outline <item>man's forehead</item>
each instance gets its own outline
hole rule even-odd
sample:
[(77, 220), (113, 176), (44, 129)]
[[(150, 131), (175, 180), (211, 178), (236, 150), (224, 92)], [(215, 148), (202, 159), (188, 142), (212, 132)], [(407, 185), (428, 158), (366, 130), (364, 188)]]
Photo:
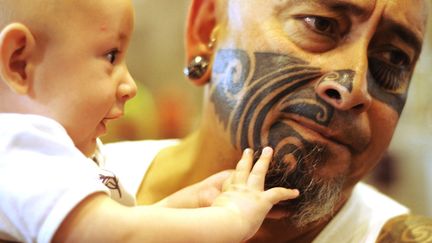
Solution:
[(399, 36), (418, 51), (420, 50), (424, 34), (428, 11), (427, 4), (427, 0), (277, 0), (278, 7), (289, 8), (296, 6), (308, 6), (317, 11), (315, 15), (325, 14), (327, 12), (334, 12), (342, 15), (352, 15), (364, 20), (369, 20), (376, 21), (378, 25), (377, 32), (385, 30)]
[[(403, 38), (409, 43), (418, 47), (421, 47), (426, 29), (426, 25), (428, 12), (427, 4), (425, 0), (389, 0), (385, 7), (382, 19), (383, 25), (389, 26), (393, 31)], [(422, 48), (415, 48), (420, 49)]]
[[(375, 6), (377, 1), (381, 1), (379, 0), (304, 0), (303, 3), (310, 4), (314, 4), (322, 6), (327, 6), (325, 7), (329, 9), (340, 10), (348, 10), (357, 15), (366, 15), (370, 14), (373, 10)], [(297, 2), (300, 0), (293, 0)]]
[[(355, 13), (362, 14), (369, 12), (372, 12), (375, 6), (377, 1), (383, 1), (381, 0), (277, 0), (273, 2), (276, 2), (279, 6), (284, 4), (288, 5), (293, 6), (301, 4), (308, 5), (314, 5), (327, 8), (327, 9), (344, 10), (350, 10)], [(383, 0), (386, 1), (388, 0)]]

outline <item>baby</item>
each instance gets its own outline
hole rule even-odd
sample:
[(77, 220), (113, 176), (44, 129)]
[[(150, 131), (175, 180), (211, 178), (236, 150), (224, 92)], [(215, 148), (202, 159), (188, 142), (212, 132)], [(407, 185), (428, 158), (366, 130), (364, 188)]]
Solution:
[(135, 95), (136, 87), (125, 63), (125, 57), (134, 23), (133, 9), (131, 0), (0, 0), (0, 123), (0, 241), (40, 242), (238, 242), (246, 240), (256, 232), (271, 207), (280, 201), (298, 197), (298, 191), (283, 188), (263, 189), (265, 175), (272, 156), (272, 148), (265, 148), (253, 167), (252, 150), (246, 149), (234, 172), (221, 172), (199, 183), (178, 192), (156, 204), (147, 206), (135, 206), (134, 197), (128, 195), (114, 175), (104, 170), (96, 159), (92, 159), (95, 152), (98, 137), (106, 132), (107, 123), (122, 116), (125, 103)]

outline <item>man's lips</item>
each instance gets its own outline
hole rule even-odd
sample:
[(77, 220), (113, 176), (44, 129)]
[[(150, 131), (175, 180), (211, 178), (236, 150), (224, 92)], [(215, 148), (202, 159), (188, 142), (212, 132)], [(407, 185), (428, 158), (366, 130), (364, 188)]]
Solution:
[(316, 124), (316, 123), (309, 121), (305, 119), (301, 119), (297, 117), (293, 116), (292, 117), (290, 116), (287, 120), (295, 128), (299, 128), (303, 130), (307, 133), (312, 135), (314, 137), (319, 139), (317, 140), (324, 140), (336, 145), (346, 147), (348, 150), (353, 151), (354, 149), (351, 144), (350, 141), (344, 141), (343, 136), (339, 135), (340, 133), (335, 132), (329, 129)]

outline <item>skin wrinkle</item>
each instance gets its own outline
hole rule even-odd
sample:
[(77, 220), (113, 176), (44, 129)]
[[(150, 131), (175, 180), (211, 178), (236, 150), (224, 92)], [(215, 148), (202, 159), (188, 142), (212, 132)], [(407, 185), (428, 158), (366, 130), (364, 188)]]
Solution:
[[(278, 53), (254, 53), (253, 58), (248, 57), (247, 52), (241, 50), (225, 49), (219, 51), (216, 56), (211, 101), (215, 103), (220, 103), (222, 99), (227, 99), (229, 105), (223, 107), (215, 106), (218, 117), (224, 123), (226, 128), (231, 127), (231, 142), (235, 146), (243, 149), (249, 147), (256, 149), (269, 145), (275, 148), (275, 155), (266, 179), (266, 187), (282, 186), (289, 188), (298, 188), (302, 193), (298, 199), (282, 204), (291, 212), (290, 219), (297, 227), (302, 227), (326, 215), (330, 215), (341, 193), (342, 187), (346, 179), (344, 174), (331, 179), (318, 178), (315, 171), (317, 167), (323, 167), (328, 159), (332, 158), (331, 151), (325, 146), (316, 141), (310, 141), (299, 133), (287, 122), (278, 122), (272, 125), (267, 138), (263, 138), (262, 133), (266, 128), (265, 124), (272, 121), (271, 117), (274, 112), (301, 117), (321, 126), (328, 127), (334, 119), (348, 120), (348, 115), (338, 111), (336, 116), (334, 108), (316, 95), (310, 84), (317, 80), (321, 82), (334, 82), (344, 87), (351, 93), (356, 72), (352, 70), (336, 70), (326, 73), (322, 73), (319, 68), (311, 66), (305, 61), (295, 57)], [(368, 85), (371, 95), (386, 103), (399, 114), (405, 101), (404, 96), (385, 91), (381, 86), (387, 87), (387, 82), (395, 82), (394, 80), (379, 82), (369, 74)], [(354, 141), (352, 145), (347, 145), (353, 153), (359, 153), (366, 149), (370, 137), (355, 135), (357, 129), (346, 129), (343, 136)], [(235, 100), (235, 94), (243, 93), (243, 99), (239, 102)], [(283, 108), (275, 112), (275, 107)]]
[[(372, 9), (376, 6), (368, 5), (370, 6), (361, 7), (357, 5), (347, 2), (343, 0), (298, 0), (290, 1), (286, 0), (284, 1), (277, 1), (274, 5), (275, 11), (278, 13), (283, 12), (284, 9), (287, 9), (293, 6), (299, 6), (303, 5), (307, 6), (311, 6), (315, 8), (326, 9), (330, 10), (334, 12), (345, 12), (343, 13), (349, 12), (349, 13), (363, 18), (367, 18), (370, 14), (370, 9)], [(372, 1), (369, 3), (372, 4)]]
[(291, 114), (300, 114), (305, 117), (307, 117), (311, 120), (313, 120), (317, 123), (325, 127), (329, 126), (335, 110), (331, 108), (331, 106), (322, 99), (314, 94), (313, 87), (309, 87), (294, 93), (290, 94), (283, 99), (282, 103), (282, 107), (281, 111), (283, 116), (289, 119)]
[(408, 44), (414, 49), (417, 54), (415, 59), (417, 60), (418, 56), (422, 49), (423, 43), (422, 38), (418, 37), (415, 33), (408, 29), (404, 27), (400, 24), (395, 22), (395, 21), (388, 20), (387, 23), (389, 26), (389, 30), (394, 33), (405, 42)]

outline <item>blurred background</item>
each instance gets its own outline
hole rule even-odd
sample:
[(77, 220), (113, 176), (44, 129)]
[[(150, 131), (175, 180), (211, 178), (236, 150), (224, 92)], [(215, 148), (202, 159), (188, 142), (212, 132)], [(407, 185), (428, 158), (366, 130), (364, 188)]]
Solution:
[[(102, 137), (103, 142), (112, 142), (122, 140), (177, 138), (183, 137), (196, 126), (199, 121), (202, 98), (201, 88), (195, 86), (184, 78), (182, 71), (185, 63), (183, 43), (184, 24), (189, 0), (162, 0), (154, 1), (134, 0), (136, 11), (136, 28), (127, 57), (128, 66), (137, 83), (139, 89), (136, 98), (127, 103), (125, 117), (111, 124), (109, 128), (109, 135)], [(423, 52), (417, 67), (410, 89), (408, 101), (388, 152), (382, 162), (366, 180), (387, 194), (411, 208), (414, 213), (423, 214), (432, 217), (432, 41), (432, 21), (430, 21), (428, 33)]]

